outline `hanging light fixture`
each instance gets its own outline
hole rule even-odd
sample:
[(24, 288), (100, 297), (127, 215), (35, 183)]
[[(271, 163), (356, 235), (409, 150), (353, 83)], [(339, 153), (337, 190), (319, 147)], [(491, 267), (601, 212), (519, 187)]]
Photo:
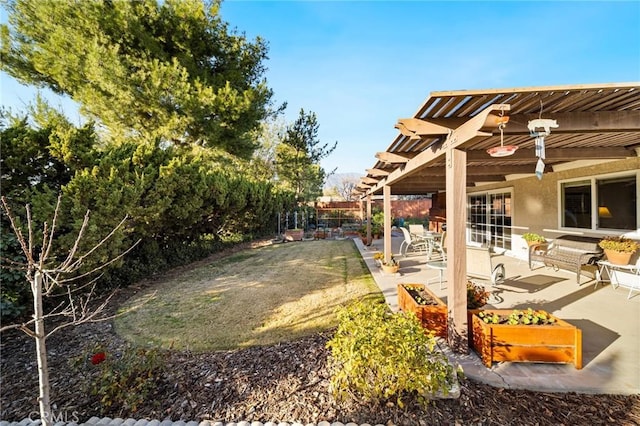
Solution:
[(518, 148), (518, 146), (512, 145), (504, 145), (504, 129), (506, 126), (506, 124), (509, 120), (509, 116), (504, 116), (504, 112), (501, 110), (501, 114), (498, 120), (498, 128), (500, 131), (500, 146), (494, 147), (487, 149), (487, 153), (492, 157), (504, 157), (508, 156), (513, 155)]

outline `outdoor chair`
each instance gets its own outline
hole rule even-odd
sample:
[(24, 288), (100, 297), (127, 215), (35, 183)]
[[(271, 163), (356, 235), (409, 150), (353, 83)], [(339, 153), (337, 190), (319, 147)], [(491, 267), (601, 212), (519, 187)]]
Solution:
[[(431, 260), (426, 263), (427, 268), (438, 270), (439, 274), (437, 278), (439, 282), (440, 288), (442, 291), (442, 285), (444, 272), (447, 268), (447, 264), (445, 244), (446, 232), (443, 232), (441, 238), (433, 241), (433, 245), (437, 255), (442, 258), (439, 260)], [(431, 281), (437, 279), (433, 278), (427, 281), (427, 285), (431, 283)]]
[(492, 260), (490, 247), (477, 247), (467, 246), (466, 250), (467, 266), (467, 276), (489, 281), (492, 286), (503, 283), (505, 278), (505, 268), (503, 263), (499, 263), (494, 266)]
[(409, 232), (414, 235), (422, 236), (425, 234), (424, 227), (422, 224), (410, 224), (409, 227)]
[(403, 234), (404, 239), (400, 247), (400, 254), (406, 256), (409, 251), (414, 252), (426, 252), (429, 248), (428, 243), (425, 238), (420, 238), (417, 236), (412, 235), (406, 227), (399, 227)]

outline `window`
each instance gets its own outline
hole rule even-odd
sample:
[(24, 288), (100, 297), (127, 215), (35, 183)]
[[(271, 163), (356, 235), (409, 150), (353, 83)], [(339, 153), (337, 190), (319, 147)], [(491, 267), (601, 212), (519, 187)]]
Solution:
[(584, 180), (561, 183), (561, 226), (569, 228), (597, 229), (635, 230), (638, 226), (637, 213), (637, 175), (632, 175), (609, 177), (601, 177)]
[(591, 182), (586, 181), (575, 182), (562, 184), (563, 192), (562, 226), (574, 228), (591, 228), (591, 207), (592, 203), (591, 190)]
[(496, 192), (492, 193), (474, 194), (468, 196), (468, 221), (467, 225), (468, 233), (467, 237), (469, 243), (483, 245), (488, 245), (503, 249), (511, 249), (511, 227), (512, 223), (511, 216), (511, 192)]

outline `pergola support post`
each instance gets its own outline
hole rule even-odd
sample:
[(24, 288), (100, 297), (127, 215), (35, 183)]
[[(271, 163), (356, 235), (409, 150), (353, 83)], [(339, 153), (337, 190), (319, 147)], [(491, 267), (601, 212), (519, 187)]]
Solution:
[(372, 219), (372, 197), (370, 193), (367, 194), (366, 203), (366, 214), (367, 225), (366, 227), (367, 241), (369, 244), (372, 240), (371, 217)]
[(385, 263), (389, 263), (391, 259), (392, 252), (391, 241), (391, 186), (387, 185), (384, 185), (383, 190), (383, 201), (384, 219), (383, 228), (384, 248), (384, 259)]
[(458, 149), (448, 149), (446, 153), (446, 234), (447, 266), (446, 275), (447, 279), (448, 323), (448, 340), (450, 348), (457, 353), (469, 353), (467, 323), (466, 272), (466, 243), (465, 230), (467, 217), (466, 200), (466, 152)]

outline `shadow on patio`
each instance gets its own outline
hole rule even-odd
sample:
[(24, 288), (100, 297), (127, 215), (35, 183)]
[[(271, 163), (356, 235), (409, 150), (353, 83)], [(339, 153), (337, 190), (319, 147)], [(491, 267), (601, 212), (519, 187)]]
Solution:
[[(502, 309), (521, 309), (530, 307), (545, 310), (581, 329), (583, 336), (583, 369), (577, 370), (569, 364), (517, 363), (506, 362), (494, 364), (490, 369), (485, 367), (473, 351), (468, 354), (453, 354), (443, 340), (440, 346), (453, 363), (460, 364), (467, 376), (492, 385), (504, 387), (548, 391), (594, 393), (635, 394), (640, 393), (640, 332), (640, 297), (628, 299), (625, 289), (615, 289), (609, 284), (596, 286), (595, 281), (585, 272), (578, 285), (575, 281), (575, 272), (560, 270), (537, 265), (531, 271), (526, 260), (495, 254), (494, 262), (505, 264), (507, 278), (503, 283), (493, 287), (479, 280), (474, 280), (495, 293), (487, 306)], [(438, 271), (425, 267), (427, 259), (425, 254), (399, 255), (397, 251), (403, 238), (393, 237), (392, 242), (393, 251), (401, 266), (399, 273), (394, 275), (383, 275), (373, 263), (373, 252), (382, 250), (382, 241), (375, 241), (371, 247), (365, 247), (356, 239), (358, 247), (391, 308), (397, 310), (397, 283), (426, 283), (437, 276)], [(448, 289), (445, 281), (441, 291), (435, 279), (428, 287), (439, 297), (446, 298)]]

